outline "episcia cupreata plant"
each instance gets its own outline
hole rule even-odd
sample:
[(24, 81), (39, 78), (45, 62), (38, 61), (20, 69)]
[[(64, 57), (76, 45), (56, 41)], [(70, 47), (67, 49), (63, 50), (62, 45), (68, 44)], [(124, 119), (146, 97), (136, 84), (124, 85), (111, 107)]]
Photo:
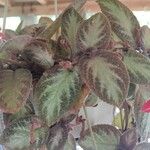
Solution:
[[(0, 143), (10, 150), (76, 150), (76, 142), (85, 150), (150, 150), (150, 145), (147, 140), (150, 138), (150, 114), (141, 112), (142, 105), (150, 98), (150, 62), (149, 58), (150, 46), (150, 29), (146, 26), (141, 27), (132, 12), (118, 0), (96, 0), (102, 10), (86, 20), (79, 13), (80, 8), (85, 4), (86, 0), (77, 0), (75, 4), (70, 5), (53, 23), (49, 18), (41, 18), (38, 24), (36, 24), (22, 28), (22, 21), (16, 31), (6, 30), (0, 48), (0, 107), (5, 124), (5, 128), (0, 138)], [(87, 119), (89, 129), (84, 129), (84, 120), (78, 114), (79, 110), (83, 107), (86, 115), (86, 107), (93, 107), (99, 100), (104, 101), (120, 109), (120, 113), (114, 117), (113, 125), (108, 125), (104, 124), (91, 126)], [(70, 134), (71, 126), (70, 121), (75, 120), (83, 125), (83, 130), (78, 141)]]

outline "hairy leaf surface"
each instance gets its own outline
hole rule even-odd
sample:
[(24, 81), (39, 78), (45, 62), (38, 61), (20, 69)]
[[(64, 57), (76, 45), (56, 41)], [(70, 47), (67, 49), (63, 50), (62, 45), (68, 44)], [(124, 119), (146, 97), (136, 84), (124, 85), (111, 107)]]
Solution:
[(32, 76), (30, 72), (30, 71), (23, 69), (19, 69), (15, 71), (9, 70), (4, 70), (0, 72), (0, 107), (1, 111), (8, 113), (14, 113), (20, 110), (20, 108), (24, 105), (26, 101), (29, 96), (31, 88), (32, 82)]
[(40, 122), (36, 119), (38, 118), (30, 117), (29, 117), (27, 118), (21, 119), (16, 122), (13, 123), (5, 128), (2, 135), (0, 139), (0, 141), (5, 147), (10, 149), (11, 150), (21, 150), (39, 148), (44, 144), (47, 132), (47, 128), (41, 126)]
[(83, 19), (82, 18), (74, 8), (68, 8), (70, 9), (66, 10), (62, 16), (62, 21), (63, 19), (61, 28), (62, 32), (62, 36), (64, 36), (67, 41), (68, 42), (71, 49), (72, 53), (75, 53), (77, 50), (76, 45), (76, 41), (77, 31)]
[(48, 48), (46, 42), (45, 42), (38, 40), (33, 40), (35, 41), (31, 41), (31, 43), (27, 45), (24, 49), (23, 54), (22, 54), (25, 59), (26, 60), (30, 63), (32, 62), (39, 65), (40, 66), (44, 68), (50, 68), (54, 63), (52, 56), (52, 51), (51, 54), (49, 51), (48, 53)]
[(120, 59), (119, 59), (117, 54), (116, 53), (108, 52), (102, 52), (98, 54), (96, 54), (91, 58), (87, 56), (80, 60), (79, 66), (81, 75), (82, 78), (85, 82), (95, 93), (101, 100), (103, 100), (108, 103), (119, 106), (126, 97), (127, 95), (129, 83), (129, 78), (128, 73), (124, 65)]
[(19, 111), (13, 114), (5, 114), (7, 113), (3, 114), (3, 116), (4, 122), (6, 126), (12, 122), (16, 121), (22, 118), (24, 118), (28, 116), (33, 116), (34, 114), (34, 109), (32, 104), (28, 99), (26, 103), (22, 108), (21, 106), (21, 109)]
[(125, 42), (129, 44), (133, 47), (136, 48), (136, 42), (135, 37), (136, 33), (136, 29), (139, 29), (140, 27), (138, 22), (136, 18), (133, 14), (131, 10), (130, 10), (120, 2), (117, 0), (97, 0), (103, 13), (107, 16), (111, 24), (113, 30), (118, 36), (120, 38)]
[(70, 70), (54, 69), (56, 70), (52, 70), (47, 73), (44, 74), (37, 85), (35, 91), (35, 103), (37, 103), (38, 111), (40, 116), (46, 121), (48, 125), (50, 125), (54, 123), (66, 112), (67, 112), (72, 105), (79, 97), (80, 96), (81, 84), (80, 78), (77, 72), (74, 70), (68, 71)]
[(83, 22), (79, 28), (77, 36), (77, 42), (76, 42), (78, 50), (84, 51), (88, 48), (94, 47), (95, 48), (101, 48), (106, 49), (109, 44), (111, 37), (111, 32), (109, 23), (106, 17), (101, 13), (97, 13), (89, 19)]
[(30, 43), (33, 38), (31, 36), (27, 35), (20, 35), (18, 36), (13, 38), (7, 41), (1, 48), (1, 50), (5, 51), (9, 51), (14, 52), (22, 51), (25, 46)]
[(16, 60), (18, 55), (21, 54), (25, 46), (30, 43), (33, 38), (31, 36), (27, 35), (20, 35), (18, 36), (17, 36), (9, 40), (0, 47), (0, 60)]
[(145, 84), (150, 83), (150, 59), (147, 58), (143, 55), (135, 51), (131, 50), (130, 50), (125, 54), (124, 58), (124, 62), (129, 72), (130, 77), (130, 81), (134, 83), (141, 84)]
[(59, 123), (55, 125), (49, 129), (49, 133), (48, 138), (46, 144), (48, 150), (64, 150), (62, 149), (66, 150), (70, 150), (68, 149), (64, 149), (64, 147), (67, 141), (68, 134), (68, 130), (66, 126), (64, 125), (66, 124)]
[[(108, 125), (97, 125), (92, 127), (93, 132), (95, 141), (96, 141), (96, 145), (98, 150), (116, 150), (118, 147), (120, 139), (121, 134), (115, 127)], [(93, 138), (91, 136), (89, 129), (85, 131), (84, 130), (83, 137), (82, 135), (79, 141), (79, 145), (85, 150), (95, 150), (95, 148), (93, 142)]]

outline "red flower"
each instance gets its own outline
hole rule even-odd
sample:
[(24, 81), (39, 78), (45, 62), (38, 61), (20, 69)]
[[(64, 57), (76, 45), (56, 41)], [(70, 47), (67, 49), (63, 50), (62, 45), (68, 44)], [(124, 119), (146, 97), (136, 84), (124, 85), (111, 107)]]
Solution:
[(143, 105), (141, 109), (142, 112), (150, 113), (150, 100), (149, 100), (147, 101), (143, 104)]

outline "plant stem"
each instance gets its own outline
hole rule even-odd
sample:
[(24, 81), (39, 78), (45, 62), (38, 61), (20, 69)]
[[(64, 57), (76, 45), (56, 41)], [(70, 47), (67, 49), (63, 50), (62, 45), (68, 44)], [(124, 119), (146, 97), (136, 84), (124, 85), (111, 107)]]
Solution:
[(124, 121), (123, 120), (122, 109), (120, 109), (120, 114), (121, 126), (123, 132), (124, 130)]
[(93, 145), (94, 143), (95, 150), (98, 150), (96, 143), (96, 142), (93, 131), (92, 132), (92, 128), (90, 122), (88, 118), (87, 111), (84, 105), (83, 108), (86, 120), (87, 120), (87, 124), (90, 131), (91, 136), (93, 140)]

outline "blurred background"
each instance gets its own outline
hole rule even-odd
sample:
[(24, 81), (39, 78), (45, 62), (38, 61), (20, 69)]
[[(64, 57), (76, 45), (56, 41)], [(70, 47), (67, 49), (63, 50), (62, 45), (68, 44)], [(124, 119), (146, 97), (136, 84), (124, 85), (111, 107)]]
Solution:
[[(22, 19), (24, 22), (24, 26), (27, 25), (33, 24), (38, 22), (38, 19), (42, 16), (47, 16), (51, 18), (53, 20), (55, 20), (58, 15), (72, 2), (75, 0), (0, 0), (0, 27), (3, 28), (3, 18), (5, 14), (7, 17), (6, 24), (6, 28), (9, 29), (15, 30), (17, 26), (20, 22)], [(150, 26), (150, 0), (119, 0), (121, 1), (132, 10), (137, 17), (141, 25), (146, 25)], [(85, 18), (88, 18), (93, 14), (99, 11), (100, 11), (99, 7), (96, 3), (95, 0), (88, 0), (86, 4), (83, 8), (82, 11), (82, 16), (83, 14)], [(5, 11), (4, 10), (6, 3), (7, 5), (7, 12)]]

